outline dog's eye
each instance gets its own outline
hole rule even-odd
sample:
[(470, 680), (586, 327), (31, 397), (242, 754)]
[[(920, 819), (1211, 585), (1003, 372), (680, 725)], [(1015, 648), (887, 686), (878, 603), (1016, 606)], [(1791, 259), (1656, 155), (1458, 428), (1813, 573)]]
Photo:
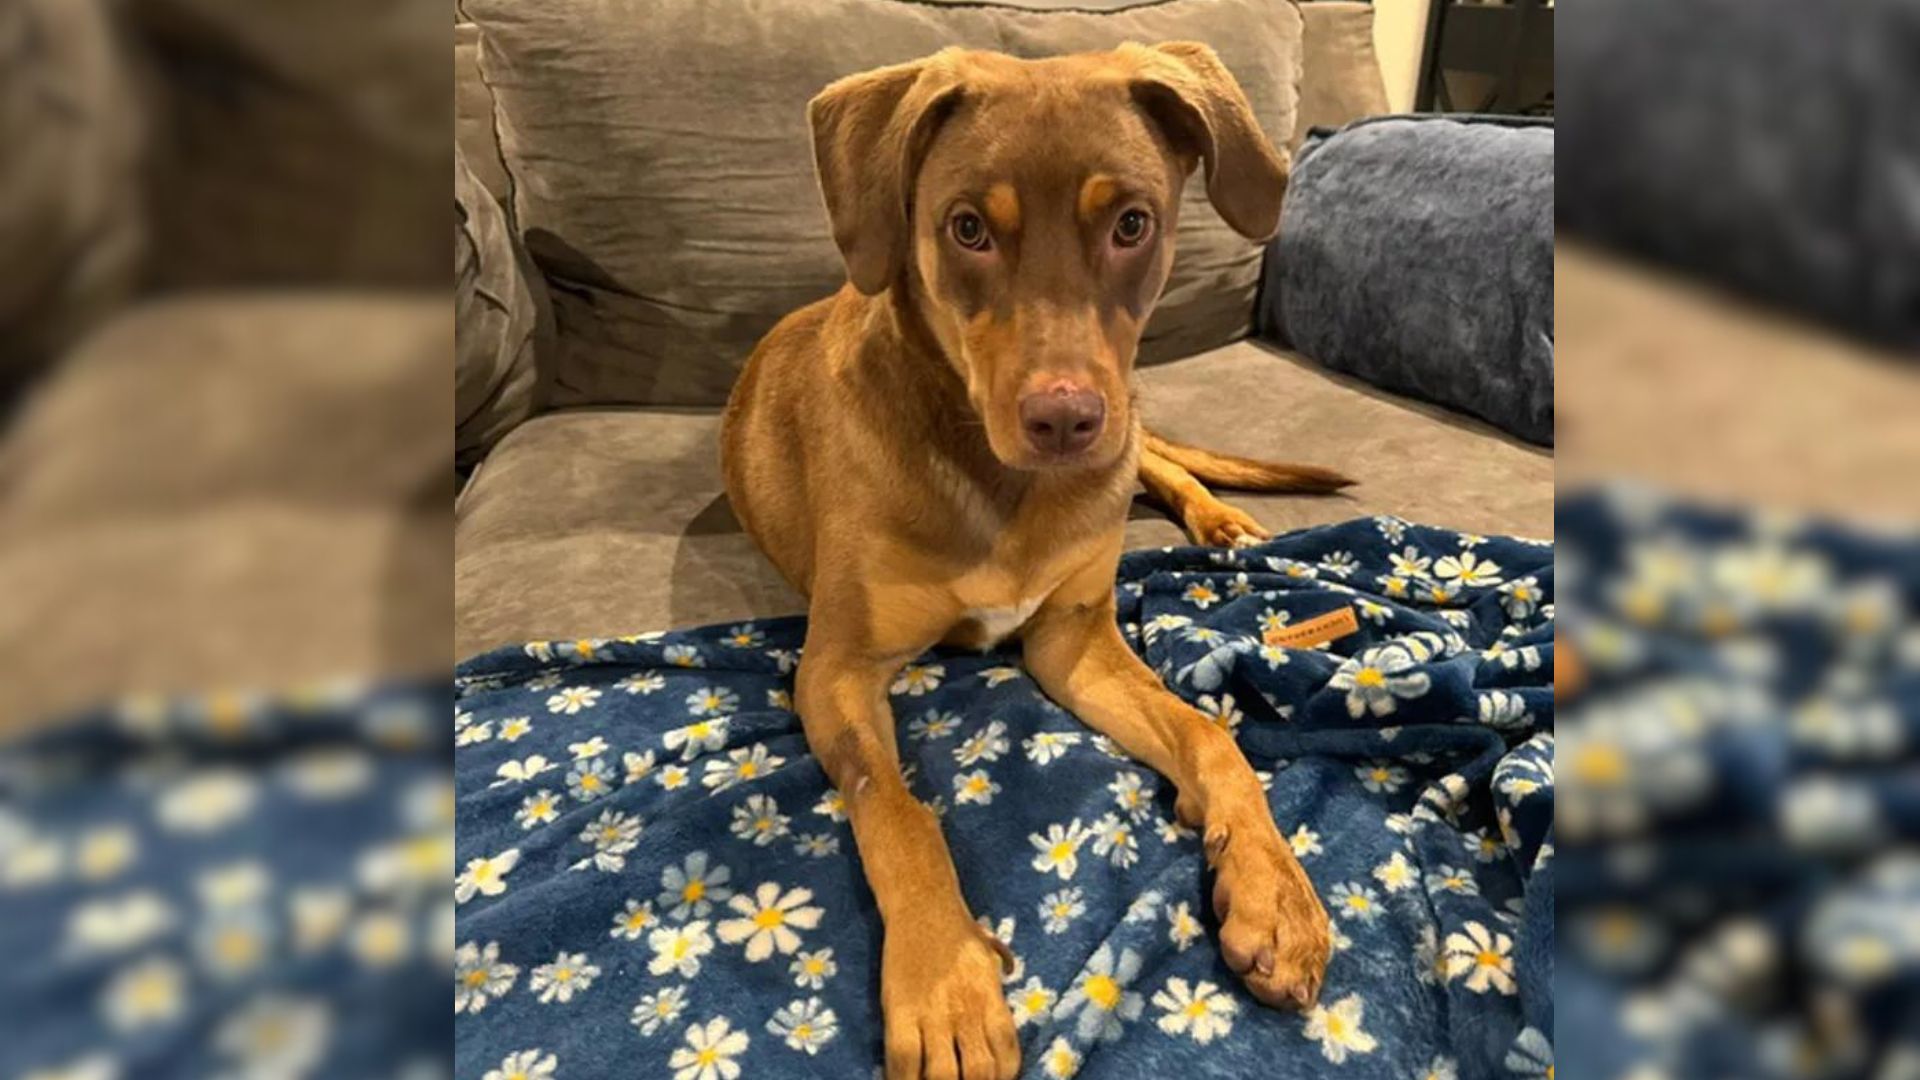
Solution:
[(961, 211), (951, 217), (949, 223), (950, 232), (956, 242), (966, 249), (977, 251), (985, 251), (990, 247), (991, 241), (985, 224), (979, 215), (969, 211)]
[(1143, 210), (1131, 209), (1120, 215), (1115, 224), (1113, 236), (1116, 244), (1123, 247), (1131, 247), (1138, 246), (1146, 239), (1151, 219)]

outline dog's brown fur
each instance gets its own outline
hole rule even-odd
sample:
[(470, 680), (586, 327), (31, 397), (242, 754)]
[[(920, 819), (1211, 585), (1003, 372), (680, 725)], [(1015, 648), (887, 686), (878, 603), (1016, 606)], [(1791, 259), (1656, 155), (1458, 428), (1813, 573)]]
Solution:
[[(845, 798), (857, 846), (886, 927), (882, 981), (888, 1077), (1013, 1077), (1020, 1052), (1000, 985), (1005, 949), (971, 917), (935, 817), (911, 795), (901, 776), (887, 689), (901, 666), (939, 641), (980, 647), (1018, 631), (1029, 671), (1049, 696), (1177, 784), (1179, 816), (1204, 830), (1224, 957), (1263, 1001), (1303, 1008), (1315, 1001), (1329, 951), (1328, 916), (1269, 813), (1257, 778), (1228, 733), (1166, 690), (1118, 634), (1112, 590), (1128, 506), (1138, 480), (1205, 544), (1266, 535), (1252, 519), (1213, 498), (1198, 480), (1273, 490), (1329, 491), (1348, 482), (1328, 470), (1257, 463), (1175, 445), (1143, 431), (1132, 404), (1131, 370), (1140, 331), (1167, 278), (1180, 191), (1187, 175), (1204, 160), (1210, 199), (1230, 225), (1254, 238), (1276, 229), (1287, 164), (1262, 135), (1239, 88), (1206, 47), (1178, 43), (1037, 61), (956, 50), (839, 81), (810, 105), (822, 189), (851, 280), (836, 296), (789, 315), (761, 342), (731, 396), (723, 439), (724, 474), (735, 513), (785, 577), (810, 598), (810, 626), (797, 678), (797, 704), (810, 745)], [(1047, 454), (1023, 435), (1021, 397), (1061, 386), (1092, 388), (1105, 400), (1105, 423), (1083, 452)], [(972, 251), (953, 230), (962, 209), (989, 228), (991, 250)], [(1149, 215), (1146, 241), (1122, 246), (1115, 222), (1131, 208)]]

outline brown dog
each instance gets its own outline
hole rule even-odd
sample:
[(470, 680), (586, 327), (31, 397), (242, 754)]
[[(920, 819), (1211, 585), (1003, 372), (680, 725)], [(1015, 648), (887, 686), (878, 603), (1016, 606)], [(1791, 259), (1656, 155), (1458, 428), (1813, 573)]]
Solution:
[(887, 689), (898, 668), (937, 642), (983, 647), (1019, 631), (1028, 670), (1050, 697), (1177, 784), (1179, 816), (1204, 829), (1224, 957), (1262, 1001), (1304, 1008), (1315, 1001), (1329, 951), (1328, 916), (1269, 813), (1257, 778), (1228, 733), (1165, 689), (1119, 636), (1112, 589), (1136, 480), (1181, 516), (1197, 541), (1216, 544), (1265, 535), (1251, 519), (1215, 500), (1195, 478), (1284, 490), (1328, 491), (1348, 482), (1325, 470), (1248, 462), (1172, 445), (1144, 432), (1132, 406), (1131, 371), (1140, 331), (1170, 272), (1175, 216), (1186, 175), (1204, 161), (1210, 200), (1229, 224), (1251, 238), (1276, 230), (1287, 166), (1263, 136), (1238, 85), (1205, 45), (1177, 43), (1037, 61), (955, 50), (835, 82), (809, 106), (821, 186), (851, 281), (833, 297), (789, 315), (759, 344), (731, 396), (722, 442), (725, 477), (734, 511), (784, 576), (811, 599), (809, 624), (796, 700), (810, 746), (845, 799), (858, 850), (886, 927), (882, 979), (888, 1077), (1013, 1077), (1020, 1053), (1000, 983), (1004, 948), (973, 921), (935, 818), (909, 791), (901, 776)]

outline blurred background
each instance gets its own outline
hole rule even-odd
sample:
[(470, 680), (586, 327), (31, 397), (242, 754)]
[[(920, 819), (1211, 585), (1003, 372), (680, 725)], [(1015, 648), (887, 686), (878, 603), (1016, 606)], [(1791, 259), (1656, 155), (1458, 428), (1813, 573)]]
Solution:
[(453, 344), (449, 258), (452, 88), (445, 4), (351, 0), (0, 0), (0, 418), (0, 956), (0, 1078), (444, 1076), (450, 1037), (452, 814), (445, 677), (450, 660)]
[(1556, 571), (1559, 578), (1556, 1049), (1561, 1078), (1861, 1077), (1882, 1080), (1920, 1076), (1920, 580), (1920, 383), (1913, 368), (1920, 316), (1920, 5), (1900, 0), (1808, 4), (1786, 0), (1586, 0), (1568, 5), (1555, 52), (1558, 99), (1556, 319), (1565, 333), (1556, 358)]
[[(451, 834), (443, 676), (450, 658), (453, 327), (446, 256), (454, 108), (444, 5), (389, 0), (0, 0), (0, 465), (0, 952), (0, 1077), (431, 1076), (445, 1072)], [(1380, 45), (1396, 106), (1557, 114), (1557, 319), (1570, 330), (1557, 362), (1561, 706), (1557, 1063), (1515, 1062), (1515, 1075), (1657, 1078), (1920, 1077), (1920, 531), (1920, 122), (1920, 7), (1909, 0), (1579, 0), (1555, 35), (1555, 5), (1381, 2)]]

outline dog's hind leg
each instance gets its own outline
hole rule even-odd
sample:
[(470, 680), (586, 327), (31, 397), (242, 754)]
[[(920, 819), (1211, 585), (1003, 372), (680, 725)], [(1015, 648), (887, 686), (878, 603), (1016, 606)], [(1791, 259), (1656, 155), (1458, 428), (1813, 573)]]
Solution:
[(1201, 481), (1239, 490), (1329, 494), (1355, 482), (1334, 471), (1314, 466), (1256, 461), (1174, 443), (1148, 431), (1140, 458), (1139, 478), (1149, 497), (1179, 519), (1194, 543), (1209, 546), (1234, 546), (1268, 538), (1271, 534), (1249, 514), (1220, 500)]

